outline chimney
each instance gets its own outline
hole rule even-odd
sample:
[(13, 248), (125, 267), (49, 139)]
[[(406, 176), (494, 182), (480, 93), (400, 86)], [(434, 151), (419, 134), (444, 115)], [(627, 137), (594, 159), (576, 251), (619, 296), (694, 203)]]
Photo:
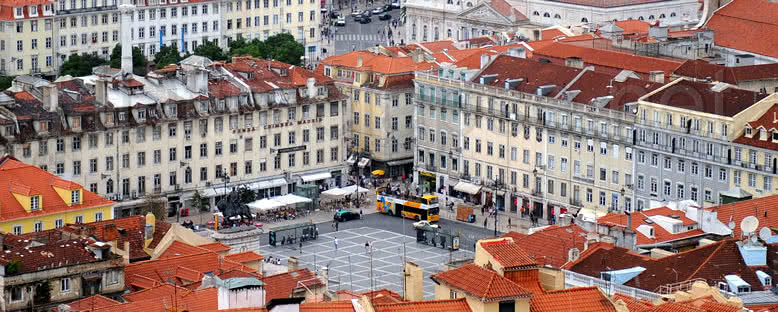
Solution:
[[(152, 240), (153, 240), (153, 236), (155, 231), (156, 217), (150, 212), (149, 212), (145, 215), (145, 219), (144, 236), (145, 242), (144, 247), (148, 247)], [(152, 203), (152, 205), (154, 204), (156, 203)]]
[(121, 48), (121, 74), (123, 75), (132, 73), (133, 67), (132, 59), (131, 30), (131, 22), (132, 16), (135, 6), (131, 4), (123, 4), (119, 6), (121, 16), (120, 35), (122, 45)]
[(58, 107), (58, 94), (57, 89), (55, 84), (48, 84), (43, 87), (43, 96), (44, 104), (49, 112), (56, 112)]
[(362, 67), (363, 65), (363, 60), (362, 56), (358, 56), (357, 58), (357, 62), (356, 67)]
[(625, 214), (626, 214), (628, 218), (627, 219), (627, 224), (626, 228), (629, 230), (631, 230), (632, 222), (632, 214), (630, 212), (626, 212), (625, 210)]
[(95, 98), (96, 102), (99, 106), (103, 106), (106, 105), (107, 101), (107, 96), (108, 80), (104, 78), (101, 77), (96, 80), (95, 85)]
[(316, 79), (312, 77), (307, 79), (306, 84), (307, 90), (307, 94), (308, 98), (314, 98), (316, 95), (317, 94), (315, 85), (316, 81)]
[(129, 241), (125, 241), (124, 246), (124, 252), (122, 255), (123, 261), (125, 265), (130, 263), (130, 245)]
[(407, 262), (404, 266), (403, 272), (404, 276), (404, 281), (403, 279), (404, 286), (405, 300), (412, 301), (419, 301), (424, 300), (423, 289), (423, 269), (414, 263), (412, 262)]
[(664, 78), (665, 76), (664, 71), (658, 70), (654, 70), (656, 71), (650, 71), (649, 74), (649, 80), (653, 82), (660, 83), (664, 83)]
[(328, 290), (328, 267), (326, 266), (321, 269), (320, 279), (323, 281), (325, 291)]
[(489, 58), (488, 54), (485, 53), (480, 56), (480, 69), (484, 69), (488, 64), (489, 62)]
[(577, 57), (569, 57), (565, 59), (565, 64), (566, 66), (581, 69), (585, 68), (584, 67), (584, 62), (581, 58)]
[(526, 49), (522, 48), (511, 48), (509, 49), (508, 50), (508, 55), (513, 57), (526, 58)]
[(288, 265), (287, 271), (289, 272), (292, 272), (298, 270), (298, 261), (297, 257), (291, 256), (287, 259)]

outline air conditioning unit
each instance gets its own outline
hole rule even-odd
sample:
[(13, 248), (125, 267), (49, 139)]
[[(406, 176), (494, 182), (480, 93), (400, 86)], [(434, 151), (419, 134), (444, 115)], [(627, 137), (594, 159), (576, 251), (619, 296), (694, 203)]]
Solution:
[(185, 139), (187, 140), (191, 140), (191, 135), (185, 135)]
[(121, 194), (117, 194), (119, 195), (116, 195), (116, 197), (118, 201), (122, 201), (123, 200), (123, 196)]
[(138, 197), (137, 191), (133, 191), (131, 194), (132, 199), (137, 199)]

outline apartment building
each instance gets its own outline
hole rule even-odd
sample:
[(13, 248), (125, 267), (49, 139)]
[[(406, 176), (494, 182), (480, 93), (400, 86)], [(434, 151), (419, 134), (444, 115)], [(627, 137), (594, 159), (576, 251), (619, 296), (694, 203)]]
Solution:
[(320, 10), (320, 2), (315, 0), (240, 0), (238, 1), (222, 1), (222, 28), (221, 33), (223, 38), (221, 47), (227, 48), (232, 40), (243, 38), (247, 40), (257, 39), (264, 40), (273, 35), (280, 33), (288, 33), (294, 36), (297, 41), (305, 46), (305, 57), (307, 63), (316, 62), (321, 55), (320, 47), (321, 35), (319, 27), (322, 17)]
[[(690, 199), (705, 207), (722, 203), (722, 197), (736, 199), (749, 197), (741, 191), (747, 189), (754, 196), (759, 196), (772, 187), (773, 158), (768, 149), (760, 148), (762, 141), (754, 138), (762, 123), (756, 123), (774, 103), (774, 96), (736, 88), (725, 83), (695, 82), (681, 77), (642, 97), (635, 106), (629, 108), (637, 113), (635, 169), (637, 173), (634, 190), (637, 198), (636, 210), (648, 209), (651, 201), (676, 201)], [(743, 145), (734, 145), (736, 138)], [(750, 122), (755, 127), (748, 131)], [(765, 131), (765, 141), (769, 138)]]
[[(26, 162), (40, 166), (60, 176), (69, 176), (90, 190), (118, 201), (116, 216), (126, 216), (145, 195), (158, 196), (168, 201), (172, 207), (178, 207), (197, 190), (214, 204), (217, 196), (223, 195), (233, 187), (243, 185), (262, 192), (260, 196), (266, 197), (294, 192), (297, 183), (321, 183), (338, 184), (345, 152), (343, 135), (346, 103), (331, 79), (299, 67), (278, 62), (249, 58), (234, 58), (231, 64), (214, 64), (206, 58), (193, 56), (179, 63), (150, 73), (144, 77), (127, 74), (132, 68), (118, 71), (105, 67), (95, 68), (95, 75), (57, 82), (56, 87), (43, 81), (31, 84), (16, 84), (11, 95), (15, 102), (8, 105), (7, 122), (2, 136), (8, 141), (8, 152)], [(131, 56), (123, 59), (131, 63)]]
[(493, 202), (498, 210), (525, 217), (531, 214), (551, 221), (561, 213), (568, 211), (594, 217), (615, 210), (631, 209), (633, 198), (630, 188), (634, 175), (632, 142), (634, 115), (620, 111), (625, 103), (635, 102), (645, 89), (652, 90), (662, 85), (621, 75), (617, 76), (596, 72), (591, 68), (581, 69), (556, 65), (505, 55), (493, 57), (481, 55), (481, 71), (472, 79), (463, 81), (457, 73), (417, 73), (415, 100), (417, 107), (416, 125), (418, 149), (415, 156), (416, 172), (415, 180), (424, 191), (444, 193), (479, 203)]
[(201, 0), (153, 0), (148, 2), (140, 1), (131, 16), (132, 25), (131, 32), (132, 45), (141, 49), (146, 56), (151, 57), (158, 51), (161, 45), (175, 45), (182, 51), (192, 52), (198, 45), (210, 40), (219, 40), (221, 32), (221, 15), (218, 1)]
[(81, 54), (85, 53), (98, 55), (109, 59), (112, 48), (119, 42), (119, 16), (117, 4), (117, 0), (60, 0), (55, 3), (56, 7), (56, 16), (54, 20), (54, 27), (51, 35), (55, 39), (56, 59), (55, 69), (63, 64), (67, 57), (73, 54)]
[(55, 50), (53, 44), (52, 32), (54, 20), (54, 1), (48, 0), (28, 0), (23, 1), (5, 1), (0, 4), (0, 75), (17, 75), (31, 73), (50, 73), (56, 70), (54, 63)]

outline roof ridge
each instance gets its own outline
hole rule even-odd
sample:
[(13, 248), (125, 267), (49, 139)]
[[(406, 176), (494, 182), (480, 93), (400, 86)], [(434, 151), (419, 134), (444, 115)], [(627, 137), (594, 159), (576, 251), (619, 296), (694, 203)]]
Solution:
[[(720, 241), (718, 245), (715, 250), (712, 251), (708, 256), (697, 268), (691, 275), (686, 278), (687, 280), (690, 279), (698, 273), (710, 260), (713, 256), (717, 254), (720, 249), (721, 249), (725, 242), (730, 241), (728, 240), (723, 240), (725, 241)], [(689, 251), (692, 251), (696, 249), (693, 249)]]
[(497, 273), (492, 271), (485, 268), (484, 269), (489, 271), (492, 274), (489, 282), (485, 288), (486, 292), (485, 290), (484, 294), (487, 295), (490, 293), (491, 287), (494, 281), (497, 274)]

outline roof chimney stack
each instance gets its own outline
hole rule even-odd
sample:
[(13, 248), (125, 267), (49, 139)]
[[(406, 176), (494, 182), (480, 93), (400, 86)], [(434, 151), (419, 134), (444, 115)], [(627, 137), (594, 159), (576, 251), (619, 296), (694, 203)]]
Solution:
[(132, 57), (131, 32), (130, 25), (135, 6), (131, 4), (121, 4), (119, 8), (121, 16), (120, 32), (120, 36), (122, 44), (121, 49), (121, 71), (122, 77), (128, 74), (132, 74), (133, 66)]
[(488, 65), (489, 61), (489, 55), (485, 53), (480, 56), (480, 69), (483, 69)]
[(650, 71), (649, 74), (649, 80), (653, 82), (660, 83), (664, 83), (664, 71), (658, 70), (654, 70), (656, 71)]
[(357, 58), (357, 62), (356, 67), (362, 67), (363, 65), (363, 60), (362, 56), (358, 56)]

